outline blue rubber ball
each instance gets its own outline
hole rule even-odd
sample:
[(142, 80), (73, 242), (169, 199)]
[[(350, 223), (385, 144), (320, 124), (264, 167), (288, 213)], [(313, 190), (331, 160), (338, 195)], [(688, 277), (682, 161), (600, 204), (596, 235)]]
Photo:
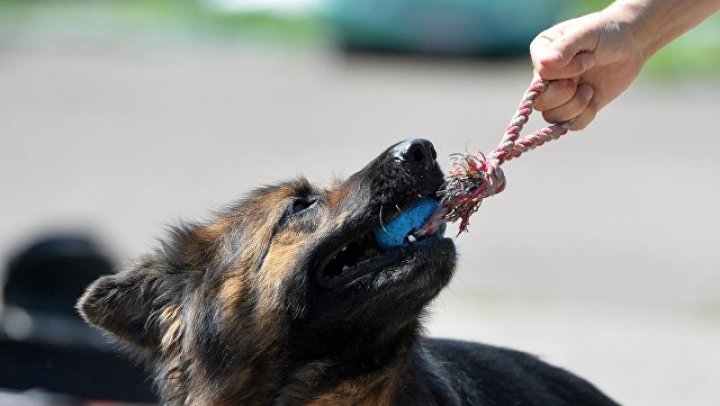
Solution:
[(405, 210), (397, 217), (390, 222), (374, 230), (374, 236), (380, 248), (387, 251), (393, 248), (401, 247), (407, 244), (406, 238), (413, 229), (419, 229), (439, 206), (436, 200), (429, 198), (424, 198)]

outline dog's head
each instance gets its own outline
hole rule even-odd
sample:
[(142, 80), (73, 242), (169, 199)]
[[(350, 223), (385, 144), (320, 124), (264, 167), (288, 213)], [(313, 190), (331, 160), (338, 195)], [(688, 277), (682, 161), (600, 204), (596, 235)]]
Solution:
[[(243, 388), (246, 397), (313, 360), (359, 360), (346, 375), (382, 366), (416, 331), (423, 308), (449, 282), (456, 261), (452, 241), (435, 234), (389, 250), (380, 249), (373, 233), (419, 199), (434, 196), (444, 181), (431, 143), (424, 140), (411, 140), (393, 146), (349, 178), (325, 188), (316, 187), (301, 179), (257, 190), (209, 223), (176, 228), (160, 248), (122, 273), (101, 278), (91, 285), (78, 304), (83, 317), (129, 346), (134, 352), (154, 367), (158, 382), (166, 396), (182, 396), (174, 386), (183, 386), (182, 393), (203, 393), (216, 399), (231, 396), (229, 387)], [(284, 360), (278, 368), (278, 357)]]

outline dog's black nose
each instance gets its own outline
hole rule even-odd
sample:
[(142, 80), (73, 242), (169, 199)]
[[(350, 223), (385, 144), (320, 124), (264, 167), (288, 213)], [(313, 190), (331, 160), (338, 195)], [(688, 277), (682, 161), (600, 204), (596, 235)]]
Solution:
[(390, 153), (394, 158), (406, 163), (413, 163), (421, 165), (429, 169), (433, 167), (436, 163), (437, 154), (432, 143), (425, 139), (410, 139), (397, 145), (391, 149)]

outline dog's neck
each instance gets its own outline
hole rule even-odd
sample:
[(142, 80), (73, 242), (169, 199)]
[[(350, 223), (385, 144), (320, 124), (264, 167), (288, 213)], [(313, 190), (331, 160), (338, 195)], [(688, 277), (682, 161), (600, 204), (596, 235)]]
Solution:
[[(299, 393), (304, 394), (294, 399), (282, 399), (274, 403), (278, 405), (339, 406), (362, 406), (419, 405), (430, 406), (463, 404), (454, 394), (452, 382), (443, 379), (443, 374), (437, 368), (437, 361), (428, 349), (424, 347), (421, 339), (414, 339), (405, 346), (390, 363), (375, 371), (368, 372), (352, 378), (333, 381), (333, 376), (323, 373), (317, 375), (324, 377), (319, 382), (334, 382), (330, 385), (320, 384)], [(327, 372), (332, 372), (333, 368), (327, 368)], [(284, 393), (291, 394), (292, 390)]]
[[(259, 405), (311, 405), (315, 406), (344, 405), (382, 405), (399, 404), (397, 399), (403, 399), (408, 392), (424, 393), (422, 379), (416, 379), (415, 373), (424, 368), (418, 364), (418, 325), (413, 325), (393, 344), (381, 345), (382, 349), (370, 348), (363, 352), (351, 351), (330, 356), (320, 356), (313, 360), (298, 361), (292, 358), (293, 350), (285, 351), (279, 349), (287, 346), (278, 344), (249, 355), (244, 364), (252, 367), (235, 369), (231, 372), (226, 371), (221, 383), (217, 377), (192, 377), (193, 373), (185, 374), (188, 379), (184, 384), (176, 380), (177, 385), (164, 384), (164, 402), (173, 405), (223, 406), (240, 404)], [(215, 382), (212, 386), (196, 387), (192, 382)]]
[(353, 405), (362, 406), (388, 406), (394, 403), (392, 401), (395, 393), (397, 384), (401, 381), (400, 369), (394, 365), (377, 372), (366, 374), (355, 379), (347, 380), (313, 397), (310, 401), (305, 404), (308, 406), (349, 406)]
[(279, 391), (278, 396), (273, 403), (277, 405), (295, 405), (302, 404), (315, 406), (348, 405), (390, 405), (397, 385), (401, 382), (408, 351), (411, 347), (411, 343), (404, 343), (393, 356), (385, 362), (380, 363), (361, 372), (357, 371), (356, 360), (348, 358), (332, 358), (319, 360), (308, 363), (299, 368), (290, 376), (287, 384)]
[[(204, 391), (190, 391), (181, 398), (165, 398), (165, 402), (172, 405), (215, 406), (233, 406), (237, 404), (291, 406), (301, 405), (314, 406), (386, 406), (400, 404), (427, 405), (449, 405), (460, 404), (459, 400), (446, 395), (450, 392), (439, 379), (433, 378), (434, 373), (433, 368), (427, 366), (426, 351), (416, 339), (409, 347), (405, 347), (391, 362), (379, 369), (346, 379), (337, 379), (338, 373), (342, 373), (346, 369), (335, 360), (319, 360), (307, 363), (284, 377), (276, 373), (269, 375), (258, 376), (242, 385), (233, 387), (230, 392), (221, 393), (230, 388), (219, 386), (213, 391), (206, 387)], [(282, 365), (284, 361), (277, 359), (277, 365)], [(227, 381), (219, 385), (228, 385)]]

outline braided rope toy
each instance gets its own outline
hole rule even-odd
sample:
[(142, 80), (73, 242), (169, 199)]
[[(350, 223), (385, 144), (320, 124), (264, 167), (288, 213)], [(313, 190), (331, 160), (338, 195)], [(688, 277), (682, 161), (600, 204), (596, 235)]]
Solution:
[(544, 127), (524, 137), (519, 137), (533, 110), (535, 101), (546, 89), (549, 83), (536, 75), (524, 95), (504, 134), (499, 146), (487, 155), (480, 152), (476, 154), (460, 153), (452, 155), (452, 166), (443, 188), (439, 193), (441, 208), (435, 211), (419, 231), (423, 235), (434, 234), (445, 222), (454, 222), (460, 220), (459, 234), (468, 229), (470, 216), (476, 212), (484, 199), (502, 192), (507, 184), (501, 166), (507, 161), (519, 157), (524, 153), (548, 142), (559, 138), (568, 132), (571, 121)]

